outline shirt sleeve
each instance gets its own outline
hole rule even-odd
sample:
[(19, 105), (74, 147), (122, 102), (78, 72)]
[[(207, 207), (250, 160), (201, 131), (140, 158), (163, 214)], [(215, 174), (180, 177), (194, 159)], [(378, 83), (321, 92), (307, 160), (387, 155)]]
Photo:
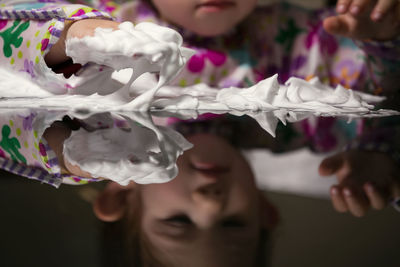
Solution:
[(111, 19), (112, 17), (107, 13), (88, 6), (76, 4), (70, 4), (60, 1), (49, 2), (51, 3), (34, 2), (10, 4), (0, 4), (0, 45), (3, 49), (0, 53), (0, 60), (3, 66), (19, 71), (27, 72), (31, 77), (39, 82), (51, 83), (55, 93), (63, 93), (67, 91), (68, 87), (68, 81), (61, 75), (56, 74), (45, 64), (44, 57), (59, 39), (66, 23), (70, 23), (77, 20), (92, 18), (98, 18)]
[[(95, 18), (112, 19), (108, 13), (87, 6), (78, 4), (71, 4), (62, 1), (28, 2), (24, 3), (8, 1), (7, 4), (0, 4), (0, 45), (2, 49), (0, 53), (0, 60), (2, 67), (28, 73), (31, 79), (38, 83), (43, 82), (50, 83), (58, 94), (68, 89), (68, 81), (61, 75), (55, 74), (45, 63), (44, 56), (59, 39), (66, 23), (82, 19)], [(36, 123), (38, 113), (24, 109), (16, 109), (12, 110), (2, 110), (0, 114), (1, 137), (0, 144), (0, 160), (1, 168), (10, 172), (49, 184), (57, 187), (64, 182), (75, 184), (81, 184), (98, 179), (90, 179), (68, 175), (62, 173), (56, 156), (42, 136), (44, 130), (43, 125)]]
[(1, 168), (10, 172), (49, 184), (58, 187), (62, 181), (60, 170), (56, 155), (49, 147), (44, 138), (41, 138), (43, 131), (38, 124), (33, 123), (37, 117), (37, 113), (24, 109), (16, 110), (2, 110), (0, 118), (1, 133), (0, 148), (0, 160)]

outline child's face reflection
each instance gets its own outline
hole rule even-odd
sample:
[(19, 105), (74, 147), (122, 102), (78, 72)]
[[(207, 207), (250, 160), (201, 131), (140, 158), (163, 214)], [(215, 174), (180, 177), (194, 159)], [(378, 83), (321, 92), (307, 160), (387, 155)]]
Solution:
[(142, 228), (151, 243), (166, 255), (173, 255), (174, 261), (178, 260), (183, 263), (190, 261), (191, 266), (195, 264), (199, 266), (206, 261), (209, 267), (211, 262), (223, 267), (232, 261), (238, 264), (245, 262), (249, 264), (254, 256), (256, 250), (260, 228), (260, 194), (256, 188), (252, 173), (247, 163), (238, 151), (221, 138), (211, 135), (201, 135), (191, 136), (188, 140), (194, 144), (194, 148), (186, 152), (178, 159), (179, 175), (169, 183), (140, 186), (143, 204)]

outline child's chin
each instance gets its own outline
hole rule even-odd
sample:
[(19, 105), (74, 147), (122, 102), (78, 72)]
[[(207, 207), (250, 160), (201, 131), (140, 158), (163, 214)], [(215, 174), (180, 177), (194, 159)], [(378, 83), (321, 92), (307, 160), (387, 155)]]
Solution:
[(194, 29), (192, 31), (197, 34), (204, 37), (214, 37), (226, 34), (233, 28), (233, 26), (227, 27), (221, 27), (210, 26), (206, 27), (197, 27)]

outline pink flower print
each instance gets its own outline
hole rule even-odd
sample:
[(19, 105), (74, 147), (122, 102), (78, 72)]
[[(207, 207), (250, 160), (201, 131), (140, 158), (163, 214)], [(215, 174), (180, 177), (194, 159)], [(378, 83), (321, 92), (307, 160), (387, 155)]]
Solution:
[(110, 6), (106, 6), (105, 11), (109, 13), (113, 13), (111, 12), (115, 11), (116, 7)]
[(44, 157), (45, 156), (47, 155), (46, 149), (44, 145), (42, 144), (44, 143), (39, 143), (39, 149), (40, 155)]
[(98, 10), (91, 8), (82, 8), (78, 10), (73, 14), (72, 13), (71, 17), (78, 17), (86, 14), (92, 12), (99, 12)]
[(2, 158), (6, 158), (5, 152), (1, 149), (0, 150), (0, 157)]
[(75, 177), (71, 178), (76, 182), (78, 183), (82, 181), (82, 179)]
[(207, 59), (215, 66), (219, 66), (223, 65), (226, 61), (227, 56), (223, 53), (218, 51), (208, 50), (202, 50), (204, 51), (200, 51), (191, 57), (187, 65), (188, 70), (192, 72), (193, 73), (197, 73), (201, 72), (204, 68), (206, 60)]
[(44, 51), (47, 47), (49, 43), (49, 39), (47, 38), (46, 38), (42, 40), (41, 43), (42, 44), (41, 47), (41, 51)]
[(86, 13), (85, 12), (83, 9), (79, 9), (75, 14), (70, 17), (78, 17)]
[(337, 50), (339, 46), (337, 41), (334, 36), (326, 32), (323, 28), (322, 21), (321, 21), (314, 25), (313, 26), (310, 22), (309, 25), (311, 29), (305, 40), (305, 45), (308, 50), (314, 45), (317, 44), (321, 45), (320, 46), (320, 52), (324, 54), (325, 52), (329, 55), (333, 55)]
[(311, 29), (308, 34), (305, 40), (305, 45), (308, 50), (315, 44), (313, 43), (318, 43), (318, 32), (320, 25), (320, 24), (315, 25), (311, 25), (309, 22), (309, 27), (310, 25)]
[(101, 0), (100, 8), (111, 14), (113, 12), (116, 10), (116, 4), (111, 0)]
[(7, 24), (8, 20), (0, 20), (0, 30), (4, 28)]

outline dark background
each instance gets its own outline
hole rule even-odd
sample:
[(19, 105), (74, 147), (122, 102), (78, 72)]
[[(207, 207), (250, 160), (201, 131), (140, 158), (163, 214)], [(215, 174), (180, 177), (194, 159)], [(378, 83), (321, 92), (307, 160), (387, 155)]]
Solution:
[[(91, 187), (100, 185), (84, 186), (76, 186), (62, 185), (59, 189), (4, 172), (0, 172), (0, 208), (1, 212), (0, 229), (0, 267), (19, 266), (65, 267), (76, 266), (103, 266), (102, 225), (93, 215), (90, 204), (82, 198), (83, 191), (90, 191)], [(274, 248), (272, 252), (272, 266), (281, 267), (292, 266), (331, 267), (329, 266), (400, 267), (400, 214), (390, 207), (382, 211), (371, 211), (363, 218), (356, 218), (349, 215), (334, 212), (328, 200), (302, 197), (278, 193), (268, 192), (269, 199), (278, 207), (281, 214), (281, 223), (274, 235)]]

